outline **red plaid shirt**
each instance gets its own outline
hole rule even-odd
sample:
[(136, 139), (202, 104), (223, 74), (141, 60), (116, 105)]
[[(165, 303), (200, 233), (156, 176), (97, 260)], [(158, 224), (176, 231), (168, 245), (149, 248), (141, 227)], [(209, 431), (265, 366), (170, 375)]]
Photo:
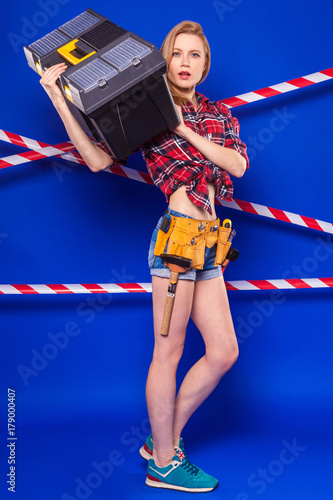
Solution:
[[(211, 182), (215, 184), (217, 197), (231, 201), (233, 193), (233, 185), (229, 175), (226, 171), (218, 167), (202, 155), (197, 149), (184, 139), (170, 130), (166, 130), (145, 143), (141, 147), (142, 154), (153, 182), (160, 188), (165, 195), (168, 203), (170, 195), (178, 189), (181, 185), (185, 183), (187, 195), (194, 204), (212, 214), (207, 183)], [(239, 124), (237, 118), (232, 117), (230, 110), (219, 101), (213, 102), (201, 94), (196, 93), (198, 104), (197, 111), (190, 102), (182, 106), (183, 119), (186, 125), (198, 134), (222, 146), (233, 149), (243, 156), (246, 160), (246, 169), (249, 165), (245, 146), (239, 138)]]

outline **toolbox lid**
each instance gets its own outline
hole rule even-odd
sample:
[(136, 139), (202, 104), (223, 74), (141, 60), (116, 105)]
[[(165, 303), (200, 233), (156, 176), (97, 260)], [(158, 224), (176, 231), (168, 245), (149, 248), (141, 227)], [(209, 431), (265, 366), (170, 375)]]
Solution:
[(40, 57), (48, 53), (66, 43), (70, 40), (70, 38), (57, 30), (55, 30), (41, 38), (35, 42), (29, 45), (29, 48), (36, 52)]
[(59, 31), (60, 30), (71, 37), (71, 38), (75, 38), (76, 36), (100, 21), (100, 19), (85, 11), (63, 25), (59, 27)]
[(103, 86), (109, 80), (131, 66), (135, 66), (139, 64), (143, 58), (153, 52), (150, 48), (131, 37), (130, 37), (91, 61), (76, 69), (72, 69), (68, 79), (78, 85), (83, 91), (87, 92), (99, 86)]
[(102, 61), (102, 60), (98, 58), (87, 64), (75, 71), (70, 75), (70, 79), (78, 85), (82, 89), (86, 92), (97, 86), (116, 75), (117, 71), (111, 66)]
[(120, 71), (122, 71), (138, 61), (147, 55), (151, 53), (151, 49), (146, 46), (138, 41), (130, 37), (126, 40), (122, 42), (115, 47), (104, 53), (101, 57), (116, 67)]
[(73, 38), (74, 38), (95, 24), (101, 21), (101, 19), (86, 11), (85, 11), (63, 25), (28, 46), (41, 57), (67, 43)]

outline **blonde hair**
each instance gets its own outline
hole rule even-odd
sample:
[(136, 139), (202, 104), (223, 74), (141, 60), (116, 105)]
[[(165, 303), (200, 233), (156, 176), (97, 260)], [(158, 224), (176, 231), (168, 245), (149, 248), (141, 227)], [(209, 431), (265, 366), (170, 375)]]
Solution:
[[(176, 37), (180, 34), (186, 33), (187, 34), (197, 35), (202, 41), (204, 48), (206, 65), (201, 78), (198, 84), (202, 82), (206, 77), (209, 71), (211, 62), (211, 57), (210, 48), (208, 42), (200, 24), (192, 21), (183, 21), (176, 25), (167, 35), (162, 45), (160, 50), (168, 65), (171, 60)], [(172, 83), (167, 76), (167, 82), (175, 103), (179, 105), (186, 104), (189, 99), (178, 91)]]

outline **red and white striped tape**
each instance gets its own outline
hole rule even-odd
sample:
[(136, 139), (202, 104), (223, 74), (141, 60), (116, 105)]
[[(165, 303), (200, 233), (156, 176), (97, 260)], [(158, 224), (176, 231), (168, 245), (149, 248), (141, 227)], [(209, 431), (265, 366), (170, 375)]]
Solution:
[(49, 157), (55, 156), (59, 156), (67, 160), (82, 164), (86, 164), (82, 158), (75, 150), (75, 146), (69, 141), (52, 146), (44, 143), (2, 130), (0, 130), (0, 140), (32, 149), (29, 151), (8, 156), (0, 159), (0, 169)]
[(227, 107), (232, 108), (242, 105), (260, 100), (302, 88), (328, 80), (333, 78), (333, 68), (329, 68), (329, 69), (311, 74), (298, 78), (250, 92), (222, 100), (222, 101)]
[[(9, 284), (0, 285), (0, 294), (70, 294), (103, 293), (152, 293), (152, 288), (151, 283), (107, 283), (105, 284), (15, 284), (17, 285)], [(227, 290), (243, 290), (241, 291), (262, 290), (293, 289), (326, 288), (333, 288), (333, 278), (316, 278), (300, 279), (296, 278), (294, 279), (253, 280), (225, 281)]]
[[(333, 78), (333, 67), (329, 69), (310, 74), (302, 77), (291, 80), (250, 92), (228, 98), (222, 101), (226, 105), (231, 108), (253, 102), (301, 88), (328, 80)], [(53, 148), (62, 150), (61, 152), (53, 151), (51, 146), (44, 143), (2, 130), (0, 130), (0, 140), (2, 140), (28, 148), (35, 151), (40, 150), (41, 157), (29, 152), (11, 156), (0, 159), (0, 168), (3, 168), (38, 159), (55, 155), (60, 155), (74, 149), (73, 145), (69, 142), (53, 146)], [(73, 159), (67, 157), (66, 159), (80, 163), (84, 163), (81, 156), (76, 153)], [(139, 174), (142, 175), (141, 171)]]
[[(5, 157), (0, 159), (0, 169), (33, 161), (47, 157), (59, 156), (70, 161), (86, 165), (83, 159), (79, 153), (75, 152), (68, 154), (69, 151), (74, 151), (75, 147), (70, 141), (53, 146), (22, 136), (5, 131), (0, 129), (0, 140), (24, 147), (30, 147), (35, 148), (31, 151), (17, 154)], [(154, 184), (149, 174), (145, 172), (140, 171), (120, 165), (114, 165), (114, 166), (104, 169), (104, 171), (153, 185)]]
[[(64, 158), (74, 162), (84, 164), (82, 157), (77, 153), (68, 153), (68, 151), (73, 150), (74, 146), (70, 142), (57, 145), (53, 147), (41, 142), (26, 138), (25, 137), (0, 130), (0, 139), (15, 144), (33, 149), (39, 153), (28, 152), (10, 156), (0, 160), (0, 168), (4, 168), (10, 166), (57, 154)], [(234, 199), (231, 203), (217, 200), (216, 198), (215, 203), (231, 208), (263, 216), (322, 231), (333, 234), (333, 224), (313, 218), (249, 202)], [(226, 99), (223, 102), (230, 107), (234, 107), (258, 100), (287, 92), (325, 81), (333, 78), (333, 68), (318, 72), (299, 78), (237, 96)], [(153, 184), (153, 183), (148, 173), (123, 166), (116, 166), (105, 169), (107, 171), (125, 177), (142, 182)]]
[(27, 138), (23, 136), (6, 131), (2, 130), (0, 130), (0, 140), (7, 142), (27, 148), (34, 150), (37, 150), (41, 148), (49, 146), (48, 144), (32, 139)]
[(309, 217), (300, 215), (279, 209), (269, 207), (258, 204), (240, 200), (234, 199), (230, 202), (222, 200), (221, 201), (216, 198), (214, 202), (223, 206), (258, 215), (263, 216), (301, 226), (333, 234), (333, 225), (332, 223)]
[[(281, 210), (245, 201), (235, 199), (231, 202), (221, 201), (216, 198), (215, 203), (230, 208), (267, 217), (333, 234), (333, 224), (331, 223)], [(64, 151), (69, 151), (74, 149), (72, 142), (67, 142), (53, 146), (43, 143), (1, 130), (0, 131), (0, 139), (19, 145), (27, 147), (31, 147), (35, 143), (36, 150), (0, 159), (0, 169), (6, 166), (10, 166), (8, 161), (10, 158), (14, 159), (12, 165), (26, 162), (46, 157), (53, 154), (58, 154)], [(136, 170), (125, 166), (117, 165), (106, 168), (105, 171), (131, 179), (153, 185), (153, 182), (148, 173)], [(75, 161), (81, 164), (86, 164), (79, 153), (72, 153), (73, 157), (65, 158), (71, 161)], [(1, 162), (5, 162), (6, 159), (6, 163), (1, 168)], [(32, 157), (27, 157), (30, 152)]]
[[(291, 80), (250, 92), (228, 98), (222, 101), (226, 105), (231, 108), (253, 102), (301, 88), (328, 80), (333, 78), (333, 67), (329, 69), (310, 74), (302, 77)], [(6, 159), (0, 159), (0, 168), (26, 162), (27, 161), (42, 158), (46, 156), (58, 155), (58, 152), (51, 153), (52, 150), (43, 148), (52, 148), (44, 143), (15, 134), (0, 130), (0, 139), (15, 144), (29, 148), (33, 150), (44, 149), (44, 156), (33, 158), (33, 155), (24, 156), (28, 153), (25, 153), (11, 157), (7, 157), (8, 164), (1, 165)], [(71, 142), (61, 144), (53, 147), (58, 148), (65, 152), (74, 148)], [(60, 147), (70, 145), (71, 147), (65, 150)], [(20, 161), (16, 156), (22, 156)]]
[[(333, 234), (333, 224), (331, 223), (285, 211), (245, 201), (235, 199), (231, 202), (216, 199), (214, 203), (230, 208), (258, 215), (263, 216), (301, 226), (322, 231), (328, 233)], [(8, 158), (15, 158), (12, 165), (32, 161), (37, 158), (38, 152), (40, 152), (38, 158), (44, 158), (48, 156), (43, 151), (49, 152), (54, 148), (56, 153), (73, 150), (74, 146), (71, 142), (67, 142), (53, 146), (26, 138), (19, 135), (0, 130), (0, 139), (18, 145), (26, 147), (31, 147), (34, 143), (37, 150), (0, 159), (0, 169), (1, 167), (1, 161), (7, 160), (7, 164), (3, 166), (9, 166)], [(103, 170), (108, 172), (141, 182), (153, 185), (153, 181), (148, 173), (124, 166), (119, 165), (115, 165)], [(81, 164), (86, 164), (79, 153), (70, 153), (76, 156), (65, 158), (71, 161), (79, 162)], [(35, 155), (32, 160), (28, 158), (28, 153)], [(65, 157), (65, 155), (60, 156)]]
[(59, 156), (70, 161), (73, 161), (77, 163), (85, 164), (85, 163), (81, 156), (74, 152), (69, 154), (69, 151), (73, 150), (73, 146), (68, 147), (65, 142), (64, 143), (53, 146), (44, 147), (37, 150), (32, 150), (25, 152), (13, 155), (8, 156), (0, 159), (0, 169), (24, 163), (30, 162), (48, 157)]
[(119, 284), (111, 283), (99, 284), (95, 283), (93, 284), (26, 284), (14, 285), (8, 284), (0, 285), (0, 295), (3, 294), (71, 294), (94, 293), (119, 293), (142, 292), (151, 293), (151, 283), (127, 283)]
[(230, 281), (226, 282), (226, 286), (227, 290), (263, 290), (286, 289), (325, 288), (333, 288), (333, 278), (311, 278), (303, 279), (295, 278), (293, 279), (284, 279), (262, 280), (249, 280)]

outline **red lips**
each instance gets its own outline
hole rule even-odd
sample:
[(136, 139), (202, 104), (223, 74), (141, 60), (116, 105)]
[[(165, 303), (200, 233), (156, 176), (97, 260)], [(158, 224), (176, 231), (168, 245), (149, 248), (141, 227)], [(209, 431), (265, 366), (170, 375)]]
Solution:
[(178, 73), (178, 76), (183, 80), (187, 80), (191, 77), (191, 73), (190, 73), (186, 71), (181, 71), (183, 72)]

